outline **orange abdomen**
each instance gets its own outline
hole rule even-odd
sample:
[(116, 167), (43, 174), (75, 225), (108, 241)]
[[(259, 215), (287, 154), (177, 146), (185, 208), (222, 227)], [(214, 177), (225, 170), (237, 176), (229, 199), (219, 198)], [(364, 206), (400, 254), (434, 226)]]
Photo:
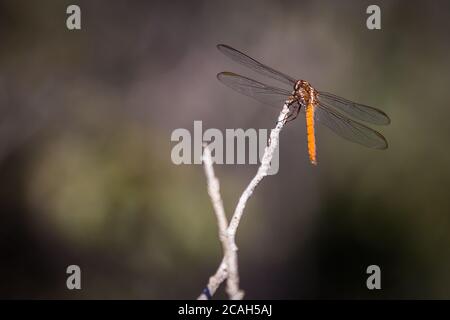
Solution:
[(314, 121), (314, 107), (312, 104), (308, 104), (306, 108), (306, 123), (307, 137), (307, 141), (309, 156), (310, 160), (313, 165), (317, 165), (316, 154), (315, 134)]

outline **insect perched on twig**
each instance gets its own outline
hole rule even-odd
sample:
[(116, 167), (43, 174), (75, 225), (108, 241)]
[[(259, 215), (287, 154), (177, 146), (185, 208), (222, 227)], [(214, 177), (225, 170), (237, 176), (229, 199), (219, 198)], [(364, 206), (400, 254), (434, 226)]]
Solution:
[(278, 108), (283, 104), (287, 104), (290, 111), (285, 121), (295, 120), (299, 112), (305, 112), (309, 158), (312, 164), (317, 165), (315, 129), (315, 122), (325, 125), (337, 134), (346, 139), (371, 148), (380, 149), (386, 149), (389, 145), (382, 134), (340, 113), (341, 111), (356, 119), (378, 125), (386, 125), (390, 123), (389, 117), (381, 110), (351, 101), (333, 94), (317, 90), (304, 80), (297, 80), (257, 61), (243, 53), (227, 45), (219, 44), (217, 47), (220, 51), (233, 60), (259, 73), (282, 82), (290, 86), (291, 90), (274, 87), (231, 72), (221, 72), (216, 76), (220, 81), (231, 88), (243, 94), (251, 97), (265, 104)]

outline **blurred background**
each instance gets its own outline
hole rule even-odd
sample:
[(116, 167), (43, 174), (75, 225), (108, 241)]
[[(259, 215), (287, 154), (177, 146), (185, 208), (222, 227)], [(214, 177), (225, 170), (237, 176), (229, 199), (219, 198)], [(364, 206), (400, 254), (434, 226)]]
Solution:
[[(222, 258), (213, 211), (207, 193), (203, 168), (199, 165), (174, 165), (171, 161), (171, 132), (179, 127), (193, 131), (193, 120), (203, 120), (203, 128), (273, 128), (277, 113), (217, 82), (216, 73), (227, 70), (262, 79), (224, 56), (215, 47), (219, 42), (228, 44), (289, 75), (310, 81), (314, 87), (385, 110), (393, 121), (390, 126), (377, 128), (387, 137), (390, 147), (385, 151), (372, 150), (347, 142), (325, 129), (317, 128), (318, 167), (309, 165), (304, 120), (291, 121), (281, 134), (279, 174), (265, 178), (250, 200), (237, 235), (241, 284), (248, 299), (383, 298), (450, 298), (450, 153), (449, 148), (450, 84), (450, 4), (446, 1), (199, 1), (40, 1), (0, 0), (0, 298), (167, 299), (196, 299)], [(232, 213), (241, 193), (255, 173), (257, 165), (215, 165), (228, 215)], [(66, 30), (66, 8), (71, 3), (81, 6), (82, 31)], [(82, 271), (82, 291), (66, 289), (67, 265), (78, 264)], [(366, 8), (373, 3), (381, 6), (381, 30), (366, 29)], [(366, 289), (366, 268), (373, 263), (381, 267), (381, 290)], [(216, 298), (225, 298), (222, 287)]]

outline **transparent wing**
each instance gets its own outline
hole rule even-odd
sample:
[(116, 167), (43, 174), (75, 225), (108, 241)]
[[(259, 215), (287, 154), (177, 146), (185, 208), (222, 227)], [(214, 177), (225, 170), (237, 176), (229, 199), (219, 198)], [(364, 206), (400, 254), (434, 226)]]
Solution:
[(276, 70), (261, 63), (241, 52), (229, 46), (222, 44), (217, 45), (218, 50), (233, 60), (259, 73), (272, 78), (280, 81), (291, 86), (291, 87), (295, 84), (296, 80), (295, 79)]
[(378, 132), (358, 122), (352, 120), (335, 111), (320, 103), (316, 107), (315, 113), (317, 122), (326, 126), (340, 136), (350, 141), (355, 142), (368, 147), (378, 149), (388, 149), (388, 144), (385, 138)]
[(267, 105), (280, 109), (291, 94), (288, 90), (283, 89), (270, 86), (264, 84), (249, 78), (241, 76), (237, 74), (230, 72), (222, 72), (217, 75), (218, 80), (222, 82), (222, 83), (236, 91), (253, 98)]
[(330, 93), (319, 91), (318, 98), (321, 103), (326, 106), (335, 108), (355, 118), (366, 122), (375, 124), (380, 125), (386, 125), (390, 123), (389, 117), (382, 111), (378, 109), (365, 105), (356, 103), (341, 97), (335, 95)]

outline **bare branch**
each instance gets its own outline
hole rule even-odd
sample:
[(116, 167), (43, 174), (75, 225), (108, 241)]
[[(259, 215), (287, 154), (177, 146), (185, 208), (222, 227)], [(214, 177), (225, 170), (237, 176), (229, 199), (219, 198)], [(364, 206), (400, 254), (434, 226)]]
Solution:
[(214, 172), (212, 159), (211, 152), (208, 146), (204, 145), (203, 160), (205, 173), (207, 180), (208, 193), (211, 199), (218, 224), (219, 233), (219, 237), (221, 242), (223, 246), (224, 252), (226, 252), (227, 235), (227, 231), (228, 223), (224, 208), (222, 199), (220, 193), (220, 186), (219, 181), (216, 177)]
[(208, 292), (204, 292), (196, 299), (201, 300), (206, 300), (210, 298), (207, 296), (213, 296), (222, 282), (228, 277), (227, 266), (225, 259), (224, 257), (219, 267), (214, 275), (210, 277), (207, 285), (205, 289)]
[(230, 298), (238, 300), (242, 299), (244, 295), (243, 291), (239, 289), (239, 279), (237, 253), (238, 248), (236, 247), (235, 236), (247, 202), (256, 187), (263, 178), (268, 175), (271, 161), (279, 143), (279, 134), (286, 122), (286, 118), (289, 112), (288, 104), (285, 104), (279, 115), (276, 127), (271, 132), (269, 142), (265, 149), (260, 166), (256, 174), (242, 194), (239, 200), (230, 223), (227, 228), (227, 221), (219, 190), (219, 183), (214, 174), (212, 163), (210, 150), (206, 146), (205, 149), (203, 159), (205, 166), (205, 171), (208, 182), (208, 192), (212, 200), (219, 227), (219, 237), (222, 243), (224, 253), (224, 257), (219, 267), (214, 275), (210, 278), (206, 288), (207, 292), (200, 295), (197, 299), (206, 299), (212, 296), (223, 281), (227, 280), (227, 292)]
[[(269, 142), (265, 149), (261, 162), (261, 164), (255, 176), (244, 191), (240, 198), (235, 210), (227, 231), (228, 233), (228, 237), (231, 242), (232, 250), (237, 251), (235, 239), (236, 232), (244, 212), (245, 207), (248, 200), (253, 193), (254, 190), (261, 180), (267, 175), (270, 168), (270, 163), (272, 159), (279, 142), (279, 134), (286, 121), (286, 117), (289, 111), (288, 106), (285, 104), (278, 118), (277, 125), (271, 132)], [(235, 284), (238, 288), (239, 284), (239, 276), (237, 272), (237, 255), (229, 258), (229, 275), (227, 280), (228, 288)]]
[[(224, 258), (215, 275), (210, 278), (207, 288), (208, 292), (202, 294), (198, 299), (208, 298), (207, 294), (212, 295), (223, 281), (227, 278), (228, 272), (233, 275), (233, 279), (238, 279), (238, 277), (232, 273), (238, 273), (238, 269), (234, 268), (230, 270), (229, 266), (237, 260), (237, 254), (236, 250), (233, 250), (233, 240), (228, 237), (227, 229), (228, 223), (220, 193), (220, 184), (214, 173), (212, 157), (211, 152), (208, 146), (204, 146), (203, 159), (205, 174), (207, 179), (208, 193), (211, 199), (216, 217), (217, 219), (219, 236), (222, 246)], [(237, 283), (227, 281), (227, 292), (231, 300), (232, 299), (239, 299), (242, 295)]]

